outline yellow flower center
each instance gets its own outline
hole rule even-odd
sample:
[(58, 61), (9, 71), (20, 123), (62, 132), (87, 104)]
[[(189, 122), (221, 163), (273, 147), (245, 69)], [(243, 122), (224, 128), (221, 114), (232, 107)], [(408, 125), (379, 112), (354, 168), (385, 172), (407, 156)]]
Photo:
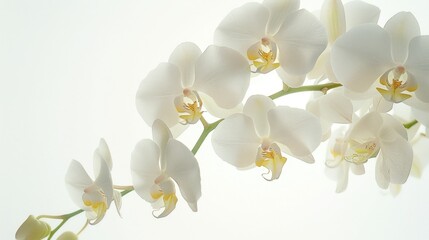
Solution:
[(203, 111), (202, 110), (203, 103), (197, 92), (189, 89), (184, 89), (183, 92), (183, 96), (180, 96), (175, 99), (175, 105), (176, 109), (179, 114), (179, 118), (184, 121), (180, 122), (183, 124), (193, 124), (199, 121), (199, 120), (202, 116)]
[[(279, 178), (282, 171), (282, 169), (287, 160), (286, 158), (281, 155), (281, 152), (279, 148), (276, 144), (272, 144), (270, 147), (266, 148), (261, 148), (260, 146), (258, 153), (258, 157), (255, 163), (257, 167), (263, 167), (267, 168), (268, 172), (269, 173), (263, 174), (264, 178), (269, 181), (274, 180)], [(266, 178), (265, 175), (269, 174), (271, 171), (271, 178)]]
[(417, 89), (417, 85), (413, 81), (412, 77), (408, 74), (403, 66), (398, 66), (395, 68), (389, 70), (381, 76), (379, 80), (381, 84), (385, 86), (385, 89), (381, 88), (377, 88), (378, 92), (388, 101), (392, 102), (397, 103), (401, 102), (411, 97), (410, 94), (403, 93), (404, 91), (411, 92), (415, 91)]
[(362, 143), (357, 142), (353, 140), (351, 140), (349, 144), (349, 148), (348, 148), (344, 157), (346, 161), (354, 163), (359, 164), (367, 162), (369, 158), (374, 157), (374, 155), (378, 152), (379, 148), (379, 147), (375, 141), (369, 141)]
[(90, 207), (92, 210), (96, 215), (95, 221), (90, 224), (95, 224), (99, 222), (104, 216), (107, 210), (107, 199), (105, 194), (102, 189), (94, 185), (93, 185), (84, 190), (84, 194), (82, 195), (82, 199), (85, 206)]
[(162, 196), (163, 206), (163, 210), (159, 215), (155, 215), (154, 212), (156, 211), (153, 212), (153, 216), (157, 218), (161, 218), (166, 216), (168, 215), (175, 209), (178, 199), (175, 193), (176, 192), (172, 192), (167, 194), (165, 193), (161, 190), (156, 190), (158, 191), (151, 192), (151, 194), (152, 198), (157, 200), (161, 198)]
[(277, 59), (277, 45), (268, 38), (263, 37), (260, 42), (256, 43), (249, 48), (247, 52), (248, 59), (252, 62), (251, 66), (253, 66), (253, 72), (258, 73), (267, 73), (275, 69), (280, 66)]

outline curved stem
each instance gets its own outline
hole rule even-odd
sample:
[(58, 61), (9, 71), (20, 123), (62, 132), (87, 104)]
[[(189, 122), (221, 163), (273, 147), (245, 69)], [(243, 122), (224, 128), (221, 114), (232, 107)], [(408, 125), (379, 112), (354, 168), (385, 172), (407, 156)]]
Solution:
[(192, 153), (195, 155), (208, 135), (210, 132), (214, 130), (221, 121), (223, 121), (223, 119), (221, 119), (217, 121), (210, 124), (204, 125), (205, 126), (204, 129), (199, 138), (195, 144), (192, 150)]
[(336, 88), (342, 86), (340, 83), (325, 83), (327, 84), (313, 85), (303, 86), (294, 88), (290, 87), (285, 87), (281, 90), (269, 96), (272, 100), (279, 98), (286, 95), (299, 92), (312, 91), (320, 91), (325, 92), (331, 89)]

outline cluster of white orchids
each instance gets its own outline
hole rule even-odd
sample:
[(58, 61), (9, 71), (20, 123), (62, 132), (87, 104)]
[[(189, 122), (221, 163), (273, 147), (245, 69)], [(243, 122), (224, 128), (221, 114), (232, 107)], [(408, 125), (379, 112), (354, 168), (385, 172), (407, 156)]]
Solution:
[[(364, 174), (367, 161), (375, 161), (375, 182), (381, 189), (396, 188), (406, 182), (410, 174), (421, 170), (422, 164), (418, 159), (414, 149), (415, 143), (426, 136), (424, 129), (429, 126), (429, 36), (421, 35), (418, 22), (411, 12), (400, 12), (393, 16), (382, 26), (378, 25), (380, 8), (358, 0), (344, 4), (339, 0), (325, 0), (318, 15), (301, 8), (299, 0), (266, 0), (262, 3), (248, 3), (234, 9), (220, 22), (214, 33), (214, 44), (202, 50), (192, 42), (181, 43), (173, 50), (167, 62), (161, 63), (143, 78), (136, 94), (136, 107), (144, 122), (152, 127), (152, 139), (144, 139), (137, 143), (131, 157), (132, 186), (114, 186), (111, 174), (112, 160), (108, 146), (102, 138), (94, 154), (95, 181), (90, 177), (78, 161), (73, 160), (66, 174), (66, 183), (71, 197), (80, 209), (74, 212), (58, 216), (42, 215), (37, 217), (31, 216), (16, 231), (16, 239), (51, 239), (67, 220), (83, 211), (88, 219), (80, 232), (65, 232), (56, 239), (76, 239), (85, 226), (100, 223), (113, 201), (119, 214), (123, 195), (133, 191), (153, 206), (153, 216), (157, 218), (165, 217), (172, 213), (179, 199), (186, 201), (192, 211), (197, 211), (197, 204), (201, 194), (201, 177), (196, 152), (211, 132), (211, 143), (218, 158), (239, 169), (264, 167), (262, 177), (269, 181), (279, 179), (287, 159), (298, 159), (308, 163), (325, 160), (326, 172), (337, 181), (336, 192), (343, 192), (347, 186), (349, 170), (355, 174)], [(276, 71), (284, 86), (270, 96), (254, 95), (245, 98), (252, 77), (270, 73)], [(283, 96), (304, 91), (314, 92), (304, 109), (276, 104), (275, 100)], [(204, 129), (192, 150), (176, 139), (188, 126), (201, 123)], [(313, 152), (323, 142), (327, 142), (326, 156), (313, 157)], [(43, 219), (52, 218), (62, 220), (54, 230)], [(208, 116), (215, 121), (209, 124)], [(179, 189), (181, 198), (176, 195)]]

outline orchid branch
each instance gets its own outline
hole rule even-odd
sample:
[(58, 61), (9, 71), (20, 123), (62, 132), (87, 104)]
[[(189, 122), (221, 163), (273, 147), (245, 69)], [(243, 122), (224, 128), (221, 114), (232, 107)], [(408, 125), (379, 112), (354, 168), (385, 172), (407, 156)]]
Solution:
[(336, 88), (342, 86), (342, 84), (338, 83), (325, 83), (327, 84), (313, 85), (303, 86), (294, 88), (292, 87), (286, 87), (283, 89), (269, 96), (272, 100), (279, 98), (286, 95), (299, 92), (312, 91), (320, 91), (325, 92), (331, 89)]

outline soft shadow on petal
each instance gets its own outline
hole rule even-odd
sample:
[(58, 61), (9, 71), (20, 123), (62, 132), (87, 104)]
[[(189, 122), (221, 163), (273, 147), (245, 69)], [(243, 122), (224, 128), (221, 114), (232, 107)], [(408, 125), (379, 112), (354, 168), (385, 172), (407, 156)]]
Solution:
[(374, 24), (366, 24), (358, 26), (339, 37), (332, 47), (331, 54), (331, 63), (333, 71), (337, 79), (347, 88), (353, 91), (362, 92), (368, 90), (371, 86), (384, 72), (393, 67), (393, 63), (391, 57), (390, 36), (385, 30)]
[(353, 106), (350, 100), (343, 95), (342, 93), (338, 92), (331, 92), (331, 93), (319, 97), (307, 103), (307, 110), (318, 116), (323, 119), (331, 123), (351, 123), (352, 119), (353, 111)]
[(142, 80), (138, 89), (136, 97), (136, 104), (137, 110), (145, 122), (147, 123), (150, 127), (155, 119), (162, 119), (169, 127), (176, 125), (179, 120), (178, 114), (174, 105), (174, 98), (182, 94), (181, 74), (177, 66), (170, 63), (161, 63)]
[(113, 184), (111, 174), (107, 164), (103, 159), (94, 159), (94, 161), (98, 161), (100, 162), (96, 164), (99, 164), (100, 168), (99, 172), (97, 173), (97, 177), (94, 182), (94, 184), (101, 188), (105, 195), (107, 203), (107, 208), (109, 208), (111, 203), (113, 199)]
[(292, 12), (298, 10), (300, 6), (300, 1), (298, 0), (264, 0), (263, 5), (267, 7), (269, 9), (270, 13), (270, 14), (267, 26), (267, 32), (270, 36), (271, 35), (275, 34), (278, 30), (280, 26), (284, 21), (285, 17)]
[(250, 80), (250, 68), (247, 60), (236, 51), (230, 48), (211, 45), (206, 49), (198, 60), (196, 66), (196, 79), (193, 87), (197, 90), (205, 93), (213, 98), (220, 107), (225, 108), (232, 108), (239, 104), (243, 99), (249, 86)]
[(169, 59), (169, 63), (176, 65), (179, 69), (181, 73), (182, 84), (184, 88), (192, 86), (195, 78), (195, 64), (198, 58), (202, 53), (200, 49), (196, 44), (189, 42), (184, 42), (177, 46), (171, 54)]
[(376, 24), (378, 22), (380, 14), (380, 9), (377, 7), (368, 3), (359, 0), (355, 0), (355, 1), (348, 2), (344, 4), (345, 15), (346, 19), (347, 31), (358, 25), (368, 23), (372, 23)]
[(162, 152), (166, 145), (169, 139), (172, 138), (172, 135), (169, 129), (165, 123), (161, 120), (157, 119), (158, 120), (155, 120), (152, 126), (152, 137), (153, 141), (157, 144), (161, 151)]
[(321, 143), (322, 133), (320, 121), (313, 114), (301, 109), (292, 108), (285, 106), (278, 106), (268, 112), (268, 119), (270, 127), (270, 138), (277, 142), (285, 145), (290, 150), (293, 155), (300, 157), (310, 155), (317, 147)]
[(255, 131), (254, 124), (251, 118), (243, 114), (236, 114), (232, 115), (221, 122), (213, 132), (212, 137), (212, 144), (215, 152), (221, 159), (238, 168), (246, 168), (255, 164), (258, 148), (261, 142)]
[(388, 167), (386, 162), (383, 158), (381, 154), (379, 154), (377, 160), (376, 159), (375, 175), (376, 181), (379, 187), (383, 189), (387, 189), (390, 183), (390, 177), (388, 171)]
[(248, 48), (253, 44), (261, 40), (261, 38), (265, 36), (266, 25), (269, 17), (269, 12), (267, 8), (261, 4), (257, 3), (247, 3), (242, 6), (232, 10), (221, 22), (215, 31), (214, 36), (214, 44), (222, 46), (227, 46), (233, 48), (238, 51), (244, 56), (246, 56)]
[(429, 91), (429, 83), (428, 79), (429, 73), (429, 36), (418, 36), (411, 40), (409, 46), (409, 51), (408, 58), (405, 64), (405, 69), (413, 74), (418, 85), (416, 92), (417, 97), (421, 100), (425, 102), (429, 102), (429, 94), (427, 94)]
[[(102, 137), (99, 142), (99, 145), (97, 149), (95, 150), (94, 155), (98, 155), (99, 156), (105, 161), (111, 171), (113, 166), (111, 154), (108, 146), (106, 142)], [(95, 170), (94, 170), (94, 172), (99, 172)], [(97, 169), (95, 166), (94, 169)]]
[(352, 139), (361, 143), (374, 140), (378, 136), (378, 132), (381, 126), (382, 126), (383, 120), (380, 114), (381, 113), (374, 112), (367, 114), (356, 122), (351, 129), (348, 135), (348, 137)]
[(201, 182), (200, 171), (197, 160), (189, 149), (182, 143), (174, 139), (170, 139), (167, 144), (165, 149), (166, 171), (165, 169), (166, 174), (170, 176), (178, 185), (182, 196), (186, 200), (193, 211), (197, 211), (197, 202), (201, 195)]
[(387, 127), (380, 130), (380, 136), (381, 154), (383, 155), (383, 159), (387, 168), (391, 183), (397, 184), (401, 184), (405, 183), (409, 176), (412, 164), (413, 158), (413, 151), (411, 146), (407, 140), (394, 131)]
[(213, 98), (206, 94), (202, 92), (199, 93), (203, 103), (203, 107), (212, 115), (218, 118), (225, 118), (235, 113), (241, 113), (243, 109), (243, 104), (241, 103), (234, 107), (229, 109), (223, 108), (217, 105)]
[(269, 98), (265, 96), (261, 95), (253, 95), (249, 97), (244, 106), (243, 111), (244, 114), (252, 118), (257, 134), (261, 137), (268, 137), (270, 129), (269, 126), (267, 116), (268, 111), (275, 107), (275, 103)]
[(82, 194), (84, 193), (84, 189), (94, 183), (92, 180), (79, 162), (75, 160), (72, 160), (67, 171), (65, 178), (67, 189), (72, 200), (76, 205), (83, 209), (86, 209), (82, 201)]
[(148, 139), (144, 139), (137, 143), (132, 153), (131, 158), (131, 173), (133, 185), (135, 190), (137, 194), (145, 200), (149, 202), (153, 202), (157, 200), (152, 197), (151, 192), (159, 188), (154, 183), (155, 179), (160, 176), (161, 172), (159, 164), (160, 151), (158, 146), (153, 141)]
[(395, 62), (400, 64), (404, 63), (408, 55), (408, 47), (411, 40), (415, 37), (420, 35), (420, 28), (417, 20), (412, 13), (408, 12), (399, 12), (388, 20), (384, 27), (385, 30), (389, 33), (391, 37), (392, 47), (392, 56)]
[(280, 78), (282, 79), (283, 83), (290, 87), (298, 87), (302, 86), (305, 80), (306, 75), (293, 75), (289, 74), (286, 72), (281, 68), (277, 68), (276, 71)]
[(274, 37), (275, 40), (279, 48), (279, 61), (282, 68), (288, 73), (294, 75), (302, 75), (308, 73), (315, 65), (316, 61), (327, 45), (327, 35), (323, 26), (316, 17), (306, 10), (302, 9), (288, 15), (284, 21), (284, 23)]

